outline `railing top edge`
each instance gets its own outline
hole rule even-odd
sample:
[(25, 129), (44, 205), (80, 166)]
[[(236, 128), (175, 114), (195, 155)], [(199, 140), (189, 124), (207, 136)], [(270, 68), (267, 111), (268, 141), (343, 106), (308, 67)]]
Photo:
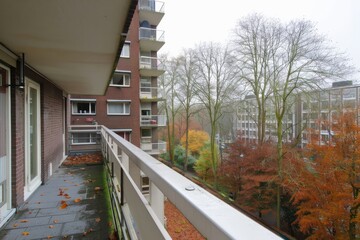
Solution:
[[(167, 166), (120, 137), (103, 126), (104, 129), (109, 133), (120, 146), (120, 147), (129, 157), (150, 179), (182, 212), (197, 211), (205, 219), (211, 223), (231, 238), (235, 238), (244, 235), (244, 239), (258, 237), (262, 239), (282, 239), (266, 228), (260, 225), (252, 219), (211, 194), (207, 191)], [(194, 188), (191, 192), (186, 189), (190, 186)], [(187, 213), (191, 215), (193, 213)]]

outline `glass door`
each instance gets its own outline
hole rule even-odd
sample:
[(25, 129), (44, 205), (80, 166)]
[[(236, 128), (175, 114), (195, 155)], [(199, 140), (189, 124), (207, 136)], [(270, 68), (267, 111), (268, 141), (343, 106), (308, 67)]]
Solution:
[(10, 83), (10, 70), (0, 64), (0, 227), (4, 224), (14, 211), (11, 207), (11, 180), (10, 143), (10, 127), (11, 129), (10, 120), (10, 87), (5, 86)]
[(40, 126), (40, 88), (38, 84), (29, 80), (28, 79), (26, 89), (26, 125), (25, 123), (26, 129), (25, 128), (26, 139), (25, 143), (26, 149), (26, 154), (25, 158), (26, 166), (26, 180), (25, 199), (41, 184), (41, 155)]

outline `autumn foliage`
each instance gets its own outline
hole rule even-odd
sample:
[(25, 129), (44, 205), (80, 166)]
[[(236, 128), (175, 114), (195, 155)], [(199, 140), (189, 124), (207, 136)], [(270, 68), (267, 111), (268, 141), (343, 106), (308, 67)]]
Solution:
[(332, 135), (327, 145), (319, 145), (314, 143), (308, 146), (309, 150), (306, 161), (299, 159), (292, 163), (290, 178), (286, 179), (294, 191), (292, 200), (294, 204), (298, 206), (296, 214), (298, 223), (301, 231), (310, 235), (309, 239), (357, 239), (360, 235), (360, 200), (359, 196), (360, 184), (360, 127), (356, 125), (355, 114), (351, 113), (345, 113), (336, 121), (332, 123), (333, 137)]
[[(197, 130), (189, 130), (188, 141), (188, 148), (191, 154), (195, 156), (197, 156), (199, 155), (201, 150), (209, 140), (209, 136), (206, 132)], [(181, 144), (184, 148), (185, 147), (186, 137), (184, 134), (183, 137), (181, 139)]]
[(238, 140), (230, 145), (226, 158), (224, 159), (220, 169), (221, 183), (228, 188), (235, 202), (241, 206), (246, 210), (260, 217), (265, 213), (272, 209), (275, 199), (275, 190), (276, 172), (275, 149), (273, 145), (269, 143), (265, 143), (261, 145), (245, 142), (241, 140)]

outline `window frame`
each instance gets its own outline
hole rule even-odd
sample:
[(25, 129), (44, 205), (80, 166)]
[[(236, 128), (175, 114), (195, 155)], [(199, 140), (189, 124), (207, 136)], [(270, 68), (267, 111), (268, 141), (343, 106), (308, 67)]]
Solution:
[[(71, 114), (74, 115), (96, 115), (96, 99), (70, 99), (71, 103)], [(83, 111), (81, 110), (77, 110), (75, 113), (74, 108), (75, 110), (74, 105), (76, 104), (80, 104), (78, 103), (86, 104), (87, 102), (88, 106), (89, 112), (84, 113), (78, 111)], [(92, 104), (94, 104), (94, 112), (92, 112)], [(78, 106), (75, 108), (78, 109)]]
[(130, 54), (131, 56), (130, 52), (131, 46), (130, 42), (125, 42), (122, 49), (120, 56), (120, 58), (130, 58)]
[[(107, 100), (107, 115), (114, 116), (129, 116), (131, 113), (131, 100)], [(128, 108), (129, 110), (127, 114), (127, 112), (119, 113), (110, 113), (109, 110), (109, 104), (123, 104), (123, 108), (125, 112), (126, 108), (125, 104), (128, 104)]]
[[(115, 72), (111, 80), (110, 86), (121, 87), (130, 87), (131, 85), (131, 72), (129, 71), (115, 71)], [(122, 78), (123, 84), (117, 84), (113, 82), (114, 80), (114, 76), (117, 74), (122, 75)], [(128, 84), (126, 84), (127, 79), (125, 79), (125, 76), (128, 76)]]
[[(71, 133), (71, 141), (72, 145), (92, 145), (97, 144), (96, 139), (97, 141), (97, 133), (95, 132), (75, 132)], [(89, 134), (88, 139), (90, 140), (86, 142), (75, 142), (74, 139), (75, 139), (74, 136), (76, 134)], [(85, 137), (84, 138), (85, 140)]]

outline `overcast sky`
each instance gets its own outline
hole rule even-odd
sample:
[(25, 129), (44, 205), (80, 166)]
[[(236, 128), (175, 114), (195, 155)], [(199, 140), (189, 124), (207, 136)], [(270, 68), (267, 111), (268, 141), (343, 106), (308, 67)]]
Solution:
[[(294, 19), (305, 19), (313, 21), (316, 25), (320, 34), (324, 34), (332, 43), (339, 51), (346, 52), (354, 65), (360, 70), (360, 0), (254, 0), (160, 0), (165, 2), (165, 15), (158, 27), (161, 30), (165, 30), (165, 44), (161, 50), (162, 53), (166, 52), (175, 57), (184, 48), (189, 48), (194, 47), (197, 43), (205, 41), (227, 42), (229, 39), (238, 19), (252, 13), (261, 13), (268, 17), (275, 17), (284, 22)], [(360, 80), (360, 73), (356, 75), (358, 80)]]

